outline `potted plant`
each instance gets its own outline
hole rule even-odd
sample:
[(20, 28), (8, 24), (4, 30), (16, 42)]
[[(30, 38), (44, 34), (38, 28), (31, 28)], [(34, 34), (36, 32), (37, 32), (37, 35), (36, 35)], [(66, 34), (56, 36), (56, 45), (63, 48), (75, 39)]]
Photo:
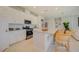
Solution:
[(68, 32), (70, 30), (69, 27), (69, 22), (64, 22), (63, 24), (65, 29), (64, 32), (65, 34), (67, 30)]

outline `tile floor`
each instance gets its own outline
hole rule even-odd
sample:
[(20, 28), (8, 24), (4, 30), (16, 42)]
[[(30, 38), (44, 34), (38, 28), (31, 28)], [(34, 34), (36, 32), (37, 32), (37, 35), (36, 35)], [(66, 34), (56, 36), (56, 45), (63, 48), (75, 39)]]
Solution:
[[(35, 47), (32, 39), (28, 39), (30, 40), (24, 40), (18, 43), (11, 46), (7, 49), (6, 48), (5, 52), (40, 52), (40, 50), (39, 50)], [(79, 52), (79, 41), (73, 40), (75, 39), (71, 38), (70, 43), (70, 52)], [(66, 52), (63, 48), (60, 48), (59, 51), (56, 52), (64, 52), (62, 51)], [(54, 50), (53, 48), (52, 52), (56, 51)]]
[(14, 44), (4, 51), (7, 52), (38, 52), (39, 50), (35, 47), (32, 39), (27, 39), (29, 40), (24, 40), (18, 43)]

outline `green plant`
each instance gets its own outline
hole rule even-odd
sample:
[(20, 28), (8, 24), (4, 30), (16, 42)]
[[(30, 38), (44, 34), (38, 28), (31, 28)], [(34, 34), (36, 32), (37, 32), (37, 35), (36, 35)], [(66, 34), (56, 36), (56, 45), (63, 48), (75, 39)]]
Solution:
[(71, 30), (69, 28), (69, 22), (64, 22), (63, 24), (65, 29), (64, 34), (67, 30)]

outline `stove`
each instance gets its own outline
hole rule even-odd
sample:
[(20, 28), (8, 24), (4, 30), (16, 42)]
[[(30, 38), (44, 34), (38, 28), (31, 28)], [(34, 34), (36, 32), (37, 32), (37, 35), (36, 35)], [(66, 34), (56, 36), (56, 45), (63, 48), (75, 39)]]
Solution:
[(26, 26), (24, 28), (26, 31), (26, 40), (32, 38), (33, 36), (33, 28), (31, 28), (31, 24), (32, 25), (30, 20), (25, 20), (24, 23)]
[(33, 28), (28, 28), (30, 29), (26, 29), (26, 39), (29, 39), (33, 37)]

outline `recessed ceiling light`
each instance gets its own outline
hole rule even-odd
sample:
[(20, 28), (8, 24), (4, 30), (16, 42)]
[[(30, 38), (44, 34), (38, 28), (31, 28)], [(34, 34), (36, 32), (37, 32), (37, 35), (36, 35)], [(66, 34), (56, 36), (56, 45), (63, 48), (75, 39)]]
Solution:
[(45, 13), (49, 11), (47, 10), (42, 10), (41, 13)]
[(54, 8), (57, 10), (58, 10), (58, 8)]
[(33, 6), (33, 8), (36, 8), (36, 6)]
[(46, 13), (43, 11), (41, 11), (41, 13)]

